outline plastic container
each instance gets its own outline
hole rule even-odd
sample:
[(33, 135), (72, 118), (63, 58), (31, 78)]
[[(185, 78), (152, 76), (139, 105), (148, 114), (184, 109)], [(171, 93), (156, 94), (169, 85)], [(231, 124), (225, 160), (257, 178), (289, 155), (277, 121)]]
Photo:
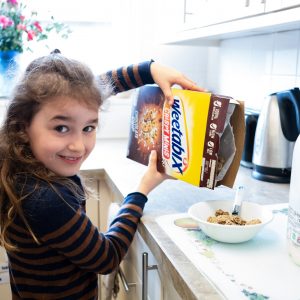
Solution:
[(300, 186), (299, 182), (300, 174), (300, 138), (298, 135), (295, 145), (293, 153), (292, 169), (290, 187), (289, 200), (288, 223), (287, 230), (288, 250), (290, 255), (292, 259), (296, 264), (300, 266)]

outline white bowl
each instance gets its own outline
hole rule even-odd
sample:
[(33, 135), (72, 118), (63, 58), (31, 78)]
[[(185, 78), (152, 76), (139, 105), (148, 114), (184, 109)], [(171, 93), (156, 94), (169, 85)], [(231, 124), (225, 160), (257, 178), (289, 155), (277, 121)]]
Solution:
[(259, 218), (262, 223), (242, 226), (238, 225), (226, 225), (207, 222), (207, 217), (215, 215), (215, 211), (219, 209), (230, 212), (232, 211), (233, 201), (229, 200), (209, 200), (211, 201), (200, 202), (193, 205), (189, 208), (188, 212), (191, 217), (198, 222), (200, 229), (208, 236), (218, 241), (228, 243), (239, 243), (247, 241), (254, 237), (263, 227), (273, 219), (272, 211), (266, 208), (265, 206), (254, 203), (243, 201), (240, 213), (240, 217), (248, 221)]

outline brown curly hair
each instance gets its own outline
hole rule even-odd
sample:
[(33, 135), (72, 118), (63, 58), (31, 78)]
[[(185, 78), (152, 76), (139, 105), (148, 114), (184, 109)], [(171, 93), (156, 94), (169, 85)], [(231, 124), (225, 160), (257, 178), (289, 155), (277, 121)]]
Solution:
[(66, 185), (75, 191), (77, 186), (69, 179), (60, 177), (50, 171), (41, 163), (35, 159), (31, 151), (25, 128), (29, 126), (33, 118), (40, 108), (42, 104), (58, 96), (67, 96), (83, 102), (88, 105), (96, 106), (100, 108), (103, 101), (103, 91), (107, 90), (107, 84), (100, 80), (100, 77), (96, 78), (87, 66), (75, 60), (69, 59), (58, 53), (54, 52), (49, 55), (38, 58), (31, 62), (25, 71), (23, 77), (17, 85), (14, 91), (12, 99), (8, 108), (6, 117), (0, 131), (0, 244), (11, 251), (17, 248), (8, 240), (7, 230), (17, 214), (21, 217), (34, 239), (38, 242), (27, 221), (22, 210), (22, 202), (26, 197), (26, 195), (20, 196), (16, 188), (16, 181), (19, 176), (33, 176), (39, 179), (48, 182), (53, 188), (53, 183), (57, 182)]

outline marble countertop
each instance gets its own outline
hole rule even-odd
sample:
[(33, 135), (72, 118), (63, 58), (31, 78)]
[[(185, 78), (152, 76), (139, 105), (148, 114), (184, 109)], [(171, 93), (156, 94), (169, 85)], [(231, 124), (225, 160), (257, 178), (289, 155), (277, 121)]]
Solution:
[[(223, 187), (219, 187), (214, 190), (196, 187), (178, 180), (167, 180), (149, 194), (143, 217), (139, 227), (139, 231), (157, 260), (159, 271), (163, 277), (167, 275), (170, 277), (177, 292), (183, 299), (224, 299), (207, 279), (176, 246), (167, 234), (163, 232), (155, 220), (158, 216), (177, 213), (185, 213), (192, 204), (202, 201), (216, 199), (232, 199), (235, 193), (234, 189)], [(140, 178), (145, 171), (146, 167), (126, 158), (127, 144), (126, 139), (103, 139), (97, 141), (96, 147), (81, 169), (101, 169), (105, 171), (106, 177), (117, 190), (120, 194), (124, 196), (135, 190)], [(256, 202), (262, 204), (272, 204), (288, 202), (289, 184), (276, 184), (259, 181), (251, 177), (251, 170), (241, 166), (238, 173), (234, 187), (240, 185), (244, 185), (246, 189), (245, 198), (249, 201)]]

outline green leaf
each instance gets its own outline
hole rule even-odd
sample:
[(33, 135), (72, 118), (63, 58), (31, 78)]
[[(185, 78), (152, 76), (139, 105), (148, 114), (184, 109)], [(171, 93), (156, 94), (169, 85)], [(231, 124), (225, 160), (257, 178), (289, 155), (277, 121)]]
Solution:
[[(26, 16), (26, 10), (25, 12), (26, 5), (20, 0), (18, 7), (9, 4), (5, 0), (0, 0), (0, 14), (5, 16), (13, 20), (15, 26), (10, 26), (0, 30), (0, 50), (16, 50), (20, 52), (24, 50), (32, 51), (31, 48), (25, 46), (28, 42), (32, 43), (37, 42), (48, 39), (48, 36), (51, 31), (55, 31), (56, 34), (61, 38), (66, 39), (72, 31), (70, 29), (66, 24), (55, 21), (54, 16), (51, 16), (51, 21), (43, 28), (43, 32), (39, 32), (35, 26), (34, 27), (34, 22), (37, 21), (38, 11), (31, 11), (29, 16)], [(27, 35), (22, 31), (16, 29), (19, 24), (26, 26), (27, 30), (32, 30), (36, 33), (36, 38), (31, 41), (27, 41)], [(25, 16), (25, 20), (22, 21), (20, 18), (21, 14)]]

